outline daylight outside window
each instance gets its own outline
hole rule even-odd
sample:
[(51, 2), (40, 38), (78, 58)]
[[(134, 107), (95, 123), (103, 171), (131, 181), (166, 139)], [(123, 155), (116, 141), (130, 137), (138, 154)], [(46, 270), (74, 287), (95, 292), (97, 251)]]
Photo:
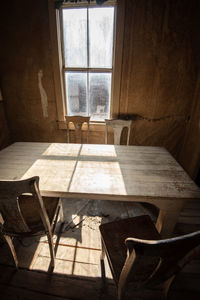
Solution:
[(104, 121), (104, 119), (110, 117), (111, 89), (113, 66), (113, 46), (114, 24), (114, 6), (100, 7), (84, 7), (62, 8), (62, 14), (63, 34), (64, 78), (66, 95), (67, 113), (70, 116), (77, 115), (90, 116), (92, 121)]

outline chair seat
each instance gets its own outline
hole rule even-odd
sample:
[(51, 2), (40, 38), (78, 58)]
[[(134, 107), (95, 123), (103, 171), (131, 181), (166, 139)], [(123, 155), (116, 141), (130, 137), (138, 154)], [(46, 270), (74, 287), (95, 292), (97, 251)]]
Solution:
[[(38, 233), (42, 231), (44, 231), (44, 226), (40, 217), (38, 214), (36, 205), (34, 200), (32, 196), (25, 195), (21, 195), (19, 198), (19, 203), (21, 211), (22, 214), (27, 224), (31, 230), (31, 233)], [(59, 202), (59, 198), (47, 197), (42, 197), (43, 201), (50, 223), (51, 227), (56, 213), (56, 212)]]
[[(117, 283), (118, 282), (127, 254), (127, 248), (125, 244), (125, 239), (129, 237), (151, 240), (158, 240), (162, 238), (156, 229), (154, 224), (149, 216), (143, 215), (145, 216), (140, 216), (116, 221), (100, 225), (100, 231), (102, 236), (102, 240), (108, 259), (109, 264), (112, 272), (113, 277)], [(144, 278), (149, 276), (154, 269), (156, 264), (158, 263), (158, 259), (147, 257), (147, 259), (142, 258), (141, 263), (138, 267), (138, 282), (141, 278), (140, 272)], [(147, 270), (144, 275), (142, 263)], [(135, 283), (136, 281), (135, 277), (134, 279)], [(147, 266), (148, 263), (149, 269)]]

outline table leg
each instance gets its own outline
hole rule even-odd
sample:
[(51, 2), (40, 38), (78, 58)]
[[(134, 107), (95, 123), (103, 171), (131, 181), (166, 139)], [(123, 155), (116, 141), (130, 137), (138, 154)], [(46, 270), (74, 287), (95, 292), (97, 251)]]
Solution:
[(160, 234), (165, 238), (170, 237), (173, 232), (175, 226), (178, 220), (178, 218), (182, 209), (184, 205), (185, 201), (183, 200), (184, 201), (179, 201), (176, 205), (173, 210), (168, 210), (160, 209), (158, 217), (156, 224), (156, 227)]

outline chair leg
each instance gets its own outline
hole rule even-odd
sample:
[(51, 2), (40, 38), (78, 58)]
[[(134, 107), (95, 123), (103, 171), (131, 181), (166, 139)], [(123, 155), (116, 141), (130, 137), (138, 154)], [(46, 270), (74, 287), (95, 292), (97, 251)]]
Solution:
[(168, 293), (172, 284), (172, 283), (174, 280), (176, 276), (174, 275), (168, 279), (164, 284), (164, 298), (167, 299), (168, 299)]
[(100, 258), (101, 268), (101, 280), (102, 278), (101, 284), (101, 288), (103, 292), (106, 288), (106, 282), (105, 269), (105, 265), (104, 261), (105, 255), (105, 249), (102, 241), (102, 249)]
[(54, 268), (55, 264), (55, 252), (53, 242), (53, 238), (51, 233), (49, 231), (47, 234), (49, 246), (50, 253), (51, 259), (50, 265), (49, 272), (52, 272)]
[(9, 247), (11, 253), (13, 257), (14, 262), (17, 269), (18, 269), (18, 261), (17, 257), (16, 252), (13, 245), (12, 238), (10, 236), (6, 235), (4, 235), (4, 239), (5, 239)]

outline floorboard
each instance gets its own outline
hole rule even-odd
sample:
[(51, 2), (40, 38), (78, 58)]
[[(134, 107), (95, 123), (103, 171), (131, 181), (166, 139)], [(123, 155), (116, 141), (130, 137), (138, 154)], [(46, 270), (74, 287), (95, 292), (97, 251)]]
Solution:
[[(101, 290), (101, 279), (99, 259), (100, 256), (101, 244), (98, 228), (101, 223), (119, 219), (148, 213), (155, 222), (155, 210), (148, 206), (137, 203), (132, 203), (105, 201), (90, 201), (82, 199), (68, 199), (63, 201), (64, 209), (64, 215), (66, 223), (62, 233), (59, 237), (59, 244), (57, 250), (55, 268), (53, 274), (46, 273), (50, 262), (48, 245), (46, 237), (20, 240), (15, 240), (15, 245), (17, 252), (20, 267), (18, 271), (14, 268), (12, 259), (5, 244), (0, 244), (0, 284), (1, 292), (0, 299), (25, 300), (42, 299), (46, 300), (71, 299), (109, 300), (116, 299), (116, 289), (109, 269), (107, 264), (106, 270), (108, 285), (106, 292)], [(174, 282), (170, 294), (170, 299), (186, 299), (195, 300), (200, 299), (200, 287), (199, 283), (200, 273), (200, 257), (190, 263), (177, 278)], [(194, 231), (200, 229), (200, 223), (197, 222), (200, 216), (200, 203), (197, 201), (191, 201), (185, 207), (180, 216), (179, 221), (175, 229), (175, 235)], [(149, 289), (140, 291), (130, 295), (129, 299), (140, 300), (151, 300), (162, 299), (162, 294), (160, 289)], [(59, 225), (54, 238), (55, 244), (58, 237), (59, 231)]]

